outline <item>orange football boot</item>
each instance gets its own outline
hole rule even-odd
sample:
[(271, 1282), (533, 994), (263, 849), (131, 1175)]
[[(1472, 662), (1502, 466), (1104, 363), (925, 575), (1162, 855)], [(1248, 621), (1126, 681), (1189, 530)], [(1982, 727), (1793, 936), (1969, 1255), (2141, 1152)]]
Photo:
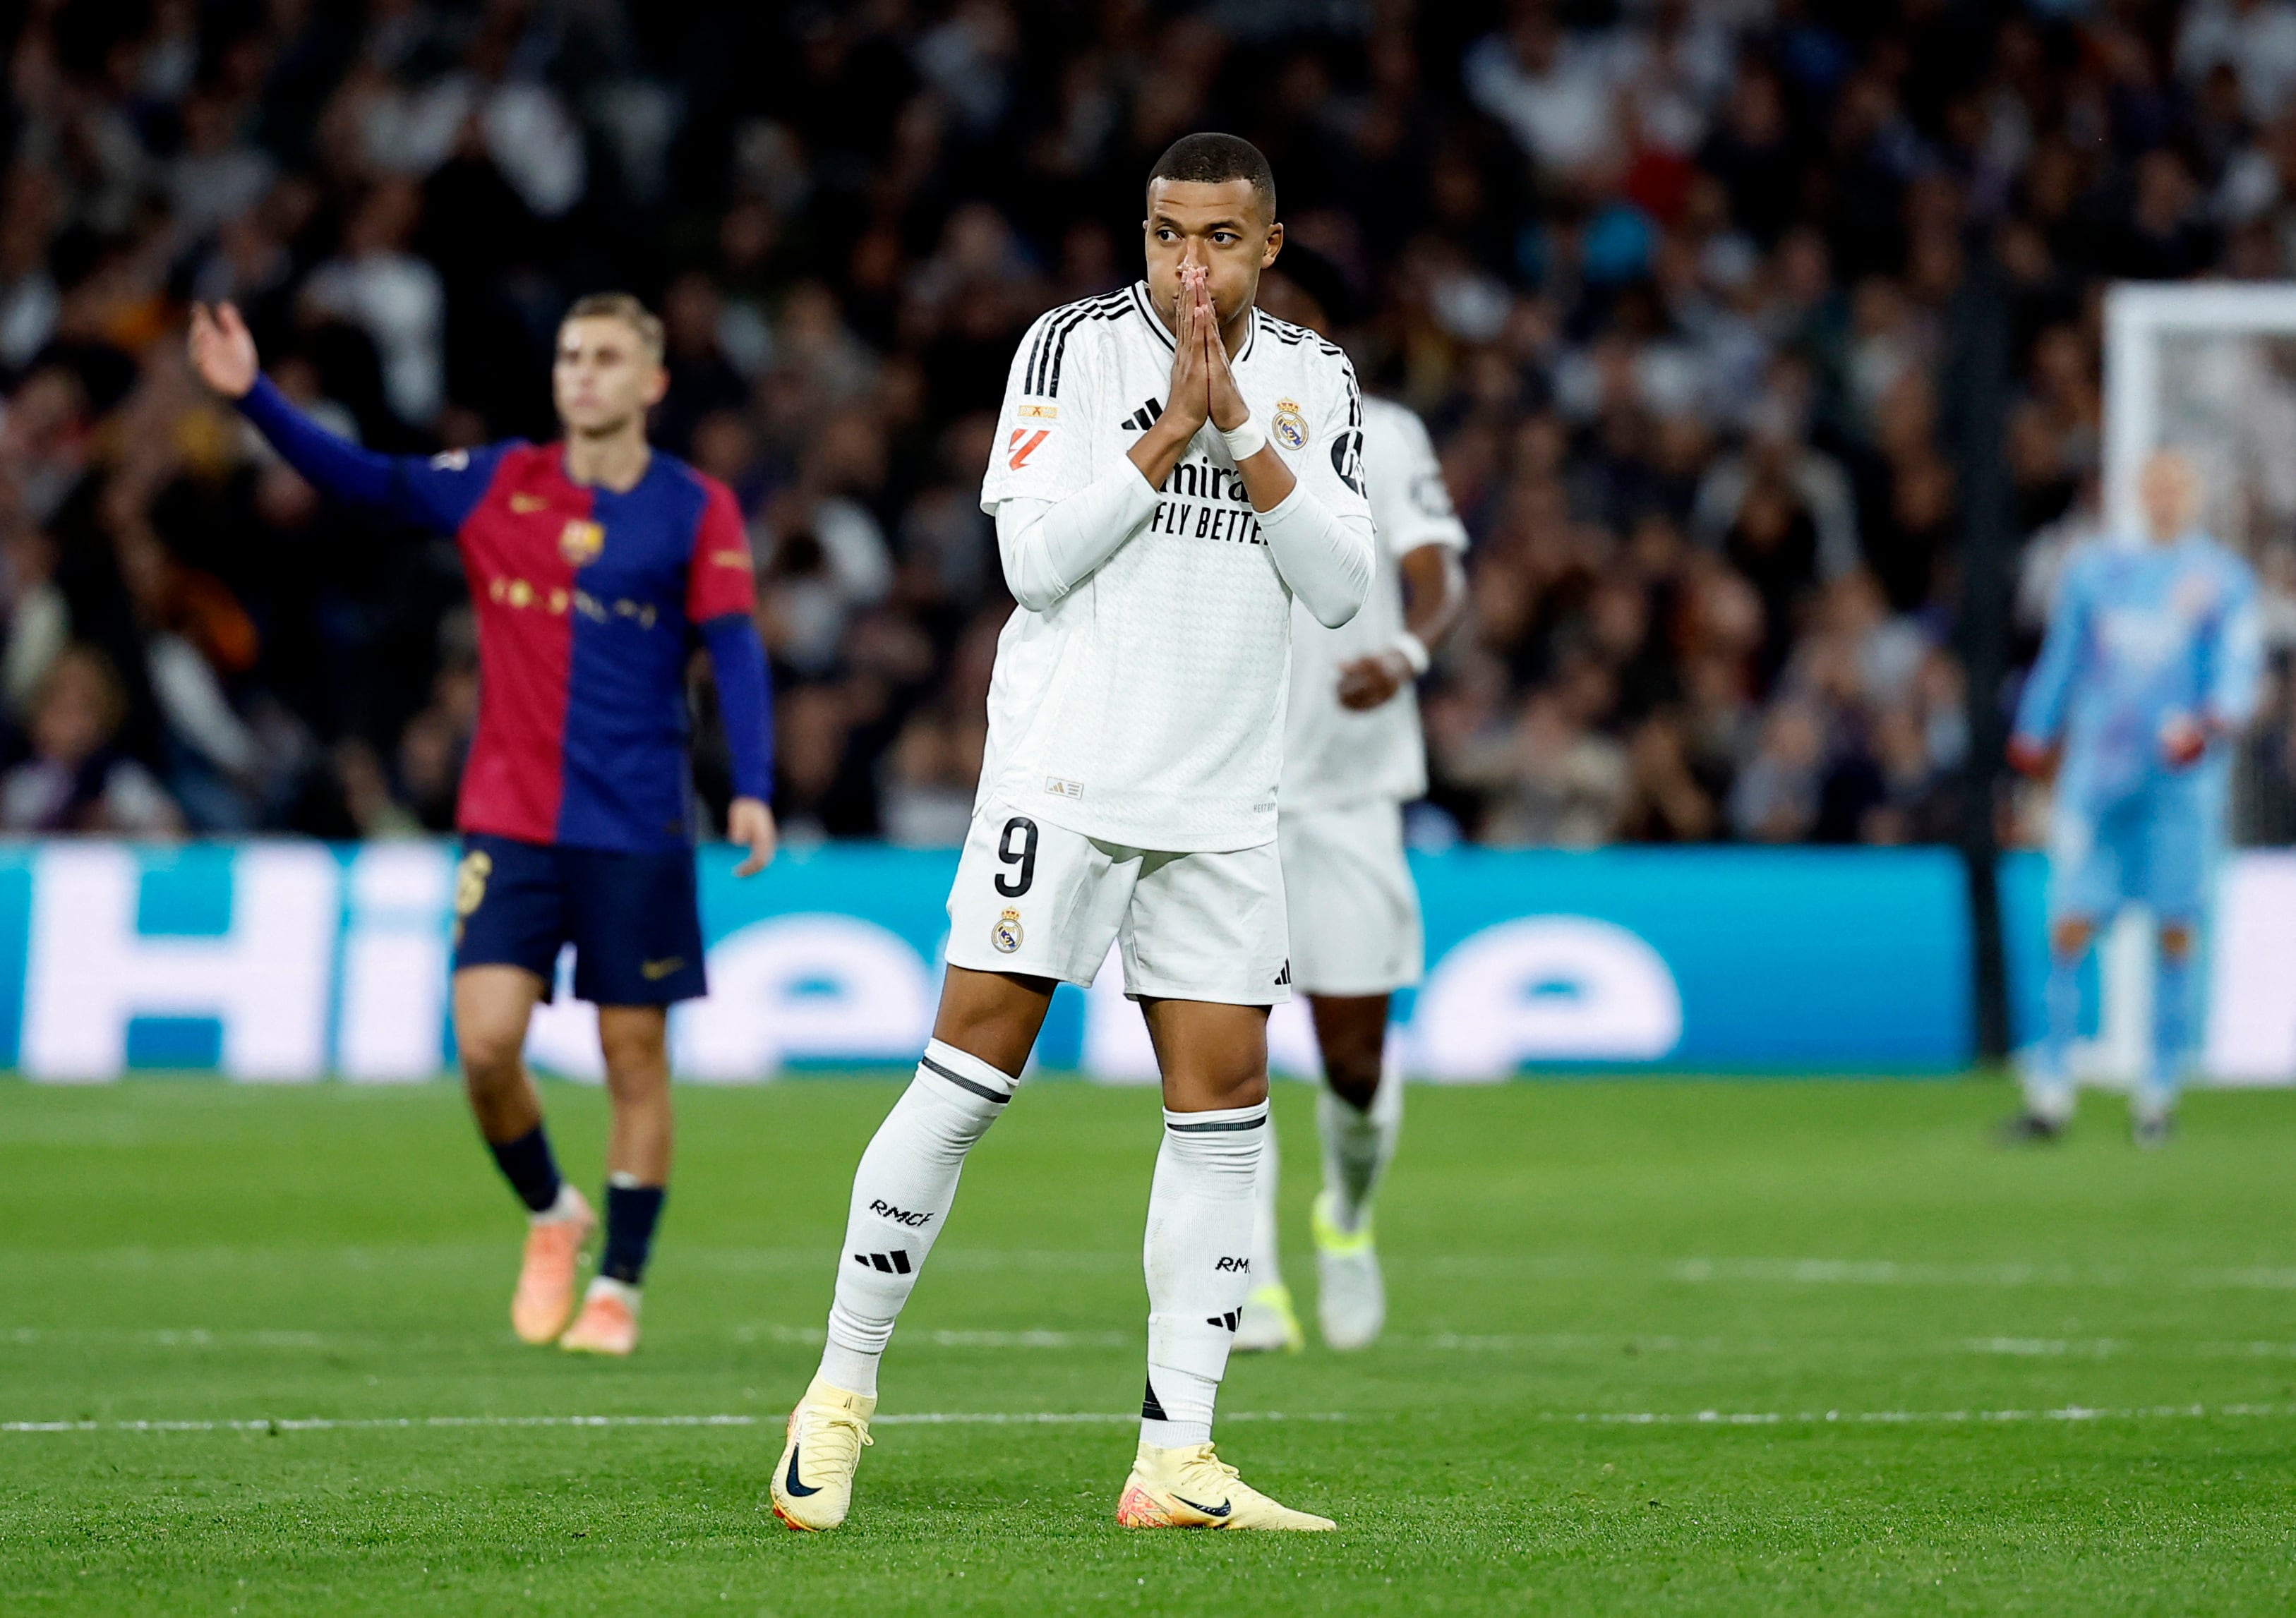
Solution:
[(592, 1279), (578, 1317), (558, 1342), (564, 1351), (627, 1357), (637, 1343), (639, 1289), (603, 1276)]
[(521, 1269), (510, 1311), (514, 1331), (522, 1341), (537, 1345), (554, 1341), (565, 1328), (575, 1307), (577, 1271), (582, 1249), (596, 1227), (596, 1219), (586, 1200), (570, 1186), (566, 1189), (570, 1211), (532, 1222), (526, 1241)]

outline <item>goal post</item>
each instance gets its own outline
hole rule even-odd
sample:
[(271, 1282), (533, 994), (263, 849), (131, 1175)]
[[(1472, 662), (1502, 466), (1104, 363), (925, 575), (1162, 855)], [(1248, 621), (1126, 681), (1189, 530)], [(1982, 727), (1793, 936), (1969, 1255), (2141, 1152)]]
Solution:
[(2123, 283), (2109, 288), (2105, 306), (2103, 482), (2107, 524), (2114, 532), (2133, 533), (2141, 524), (2136, 482), (2144, 458), (2157, 448), (2175, 446), (2192, 455), (2206, 489), (2203, 525), (2252, 560), (2268, 544), (2284, 543), (2296, 529), (2296, 283)]

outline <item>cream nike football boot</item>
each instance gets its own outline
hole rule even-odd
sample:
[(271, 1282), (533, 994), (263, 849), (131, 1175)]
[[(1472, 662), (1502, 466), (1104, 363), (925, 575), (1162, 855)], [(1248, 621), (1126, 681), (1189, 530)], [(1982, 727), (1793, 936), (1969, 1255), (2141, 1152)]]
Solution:
[(791, 1530), (818, 1532), (840, 1526), (848, 1514), (860, 1450), (872, 1443), (866, 1427), (877, 1398), (837, 1389), (816, 1377), (789, 1418), (785, 1445), (770, 1485), (774, 1513)]
[(1337, 1526), (1331, 1519), (1289, 1508), (1241, 1483), (1237, 1469), (1218, 1459), (1211, 1443), (1163, 1449), (1142, 1442), (1120, 1497), (1116, 1513), (1119, 1524), (1133, 1528), (1193, 1528), (1230, 1530), (1332, 1531)]

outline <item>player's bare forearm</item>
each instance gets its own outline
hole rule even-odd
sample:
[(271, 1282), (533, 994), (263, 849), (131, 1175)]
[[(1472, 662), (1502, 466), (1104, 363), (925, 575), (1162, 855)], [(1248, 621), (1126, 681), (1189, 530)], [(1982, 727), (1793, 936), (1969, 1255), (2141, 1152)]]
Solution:
[(1401, 557), (1399, 564), (1406, 595), (1406, 627), (1430, 651), (1437, 648), (1460, 621), (1467, 604), (1466, 576), (1457, 552), (1448, 545), (1428, 544), (1416, 547)]
[(1365, 711), (1382, 706), (1414, 682), (1426, 665), (1428, 658), (1457, 623), (1466, 606), (1465, 575), (1456, 551), (1446, 544), (1426, 544), (1414, 547), (1399, 560), (1406, 595), (1406, 633), (1416, 647), (1408, 652), (1400, 642), (1341, 665), (1337, 694), (1341, 706), (1352, 711)]
[(1201, 421), (1191, 423), (1184, 421), (1176, 428), (1169, 410), (1147, 429), (1126, 454), (1151, 486), (1160, 490), (1172, 470), (1186, 453)]
[(1271, 444), (1237, 464), (1253, 508), (1262, 512), (1272, 510), (1291, 495), (1297, 485), (1297, 478)]

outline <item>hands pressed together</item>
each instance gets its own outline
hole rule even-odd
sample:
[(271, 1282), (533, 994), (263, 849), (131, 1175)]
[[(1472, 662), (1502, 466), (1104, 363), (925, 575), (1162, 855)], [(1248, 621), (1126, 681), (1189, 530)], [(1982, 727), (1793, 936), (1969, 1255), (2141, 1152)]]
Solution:
[[(1191, 263), (1180, 266), (1174, 310), (1175, 349), (1168, 399), (1160, 417), (1127, 454), (1151, 486), (1160, 488), (1205, 424), (1231, 435), (1251, 421), (1250, 411), (1233, 372), (1206, 266)], [(1232, 437), (1228, 444), (1253, 507), (1263, 513), (1281, 504), (1295, 486), (1295, 478), (1278, 454), (1265, 453), (1268, 444), (1263, 432), (1252, 440), (1257, 448), (1242, 448)]]
[(1250, 413), (1233, 374), (1210, 290), (1209, 271), (1201, 265), (1183, 265), (1175, 311), (1176, 347), (1165, 419), (1176, 432), (1185, 428), (1184, 440), (1208, 421), (1224, 430), (1241, 426)]

